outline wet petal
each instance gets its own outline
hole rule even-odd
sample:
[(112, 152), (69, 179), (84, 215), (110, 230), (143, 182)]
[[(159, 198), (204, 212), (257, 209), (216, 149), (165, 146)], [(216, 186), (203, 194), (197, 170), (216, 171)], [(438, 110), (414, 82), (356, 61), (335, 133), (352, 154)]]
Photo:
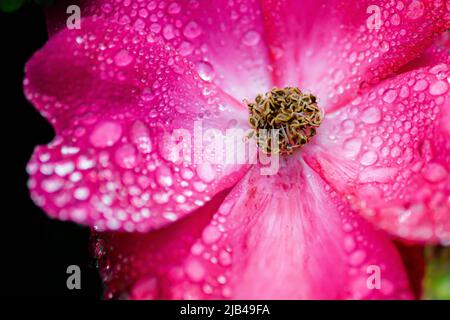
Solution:
[(423, 284), (425, 273), (425, 268), (424, 247), (421, 245), (406, 244), (396, 240), (395, 244), (402, 258), (403, 263), (407, 272), (411, 287), (414, 293), (415, 299), (421, 299), (423, 291)]
[(211, 84), (203, 81), (197, 76), (194, 67), (169, 47), (146, 39), (145, 34), (99, 19), (84, 19), (82, 30), (65, 30), (53, 37), (29, 62), (26, 69), (25, 90), (27, 97), (35, 106), (55, 127), (56, 137), (49, 145), (37, 147), (28, 167), (30, 178), (29, 185), (34, 201), (51, 216), (94, 226), (100, 230), (146, 231), (170, 223), (201, 206), (217, 192), (234, 184), (243, 173), (244, 166), (222, 163), (199, 157), (208, 145), (205, 131), (211, 128), (220, 131), (246, 124), (246, 115), (241, 106)]
[[(251, 99), (258, 93), (265, 92), (272, 88), (267, 47), (263, 33), (263, 22), (259, 2), (254, 0), (234, 1), (223, 0), (211, 1), (137, 1), (96, 0), (81, 4), (83, 17), (93, 15), (101, 16), (146, 33), (149, 38), (160, 39), (176, 48), (181, 55), (186, 57), (196, 65), (196, 70), (202, 79), (216, 83), (227, 92), (240, 99), (246, 98)], [(50, 30), (63, 28), (67, 18), (66, 9), (67, 5), (63, 4), (49, 12)]]
[(359, 209), (363, 215), (378, 226), (397, 236), (416, 241), (450, 243), (450, 174), (450, 132), (448, 124), (450, 120), (449, 77), (449, 66), (443, 62), (434, 66), (405, 73), (383, 83), (337, 112), (327, 116), (314, 143), (309, 145), (305, 151), (306, 160), (330, 183), (342, 194), (351, 200), (355, 208)]
[[(356, 213), (352, 211), (318, 175), (292, 157), (288, 163), (284, 161), (278, 175), (262, 176), (258, 167), (253, 167), (242, 181), (230, 193), (215, 214), (211, 216), (212, 210), (205, 210), (165, 229), (145, 235), (110, 233), (98, 233), (97, 248), (100, 268), (107, 290), (107, 297), (123, 297), (141, 299), (330, 299), (412, 298), (408, 281), (399, 255), (394, 245), (384, 233), (374, 230), (372, 226)], [(381, 278), (372, 277), (376, 272)]]
[(358, 92), (388, 76), (409, 61), (419, 56), (424, 49), (432, 42), (434, 36), (444, 31), (449, 25), (448, 5), (443, 1), (422, 0), (392, 1), (382, 0), (376, 1), (306, 0), (302, 1), (292, 0), (285, 1), (273, 0), (264, 0), (263, 5), (268, 41), (274, 68), (274, 77), (276, 85), (298, 85), (315, 93), (321, 100), (323, 107), (329, 109), (337, 107), (352, 97)]
[(449, 53), (450, 49), (450, 31), (446, 31), (436, 38), (432, 45), (425, 50), (420, 56), (404, 66), (397, 72), (400, 74), (406, 72), (415, 70), (424, 67), (435, 65), (444, 62), (450, 65), (450, 57)]

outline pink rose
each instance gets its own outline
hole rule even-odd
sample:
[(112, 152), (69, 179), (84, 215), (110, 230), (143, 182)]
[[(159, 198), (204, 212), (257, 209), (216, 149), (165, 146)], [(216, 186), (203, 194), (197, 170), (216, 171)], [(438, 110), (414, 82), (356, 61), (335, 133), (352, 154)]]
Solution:
[[(65, 28), (67, 15), (63, 4), (49, 12), (50, 40), (28, 61), (24, 88), (28, 98), (55, 128), (56, 137), (49, 145), (37, 147), (27, 168), (32, 199), (51, 217), (88, 225), (94, 229), (94, 243), (107, 298), (164, 299), (413, 299), (413, 290), (397, 247), (391, 237), (421, 244), (450, 244), (450, 152), (449, 41), (443, 33), (449, 26), (449, 5), (440, 0), (409, 1), (291, 0), (226, 0), (202, 1), (99, 0), (82, 2), (81, 30)], [(262, 163), (227, 164), (193, 163), (177, 157), (172, 148), (165, 147), (166, 135), (182, 128), (194, 134), (195, 121), (202, 120), (202, 130), (238, 128), (248, 130), (249, 109), (242, 100), (253, 102), (256, 96), (268, 92), (275, 87), (297, 87), (316, 96), (322, 119), (315, 136), (306, 129), (307, 143), (280, 157), (277, 174), (261, 175)], [(297, 112), (299, 122), (310, 116)], [(285, 122), (294, 129), (292, 119)]]

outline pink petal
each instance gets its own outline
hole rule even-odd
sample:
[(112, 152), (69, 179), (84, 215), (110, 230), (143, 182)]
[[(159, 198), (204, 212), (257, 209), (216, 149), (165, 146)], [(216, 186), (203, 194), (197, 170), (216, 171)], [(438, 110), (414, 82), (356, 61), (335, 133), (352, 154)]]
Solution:
[[(294, 158), (290, 158), (289, 162), (285, 162), (277, 175), (261, 176), (258, 166), (253, 167), (246, 176), (231, 192), (211, 219), (212, 207), (199, 212), (165, 229), (145, 235), (110, 233), (98, 234), (97, 251), (100, 261), (100, 269), (106, 285), (106, 294), (108, 298), (121, 297), (140, 299), (330, 299), (412, 298), (407, 277), (399, 255), (393, 244), (384, 233), (377, 231), (354, 211), (312, 170)], [(381, 287), (370, 289), (372, 270), (380, 270)]]
[(414, 293), (415, 299), (420, 299), (422, 296), (424, 278), (425, 272), (425, 268), (424, 247), (420, 245), (415, 245), (407, 244), (397, 241), (395, 244), (401, 256), (407, 272), (411, 287)]
[(352, 202), (355, 209), (359, 209), (363, 215), (378, 226), (399, 237), (422, 242), (450, 243), (450, 141), (450, 132), (448, 124), (450, 120), (449, 75), (449, 65), (442, 63), (403, 74), (382, 83), (338, 112), (328, 115), (320, 129), (318, 139), (305, 149), (305, 156), (309, 164), (321, 173), (325, 179)]
[(437, 37), (431, 46), (426, 49), (420, 56), (404, 66), (397, 73), (402, 73), (415, 70), (423, 67), (435, 65), (444, 62), (450, 65), (450, 57), (449, 53), (450, 49), (450, 31), (446, 31)]
[(36, 53), (29, 62), (26, 69), (25, 89), (27, 97), (55, 127), (56, 137), (49, 145), (37, 147), (28, 167), (30, 177), (29, 185), (34, 201), (51, 216), (94, 226), (100, 230), (146, 231), (171, 223), (202, 205), (216, 193), (234, 184), (245, 173), (245, 166), (212, 164), (206, 160), (196, 161), (193, 152), (204, 154), (189, 140), (193, 151), (185, 154), (189, 159), (180, 158), (180, 153), (169, 148), (167, 136), (177, 129), (186, 129), (188, 134), (192, 134), (195, 120), (201, 120), (199, 132), (204, 133), (209, 127), (221, 130), (237, 126), (247, 126), (245, 109), (214, 86), (201, 80), (196, 74), (193, 66), (169, 47), (149, 41), (142, 33), (99, 19), (84, 19), (82, 30), (65, 30), (52, 37), (45, 47)]
[(272, 55), (274, 68), (274, 77), (276, 85), (299, 85), (303, 89), (307, 89), (318, 95), (324, 108), (335, 108), (352, 98), (358, 92), (388, 76), (409, 61), (417, 57), (432, 41), (434, 36), (450, 26), (448, 8), (444, 1), (420, 0), (403, 1), (373, 0), (354, 1), (350, 0), (289, 0), (285, 1), (271, 0), (264, 0), (263, 3), (268, 41)]
[[(196, 70), (203, 79), (217, 84), (227, 92), (240, 99), (245, 97), (251, 99), (258, 93), (267, 92), (272, 86), (270, 73), (268, 67), (269, 63), (268, 52), (263, 33), (263, 22), (260, 7), (258, 1), (232, 1), (226, 0), (204, 1), (139, 1), (93, 0), (81, 5), (83, 17), (93, 15), (104, 17), (116, 21), (125, 26), (147, 33), (149, 38), (160, 39), (176, 48), (182, 56), (186, 57), (196, 65)], [(50, 29), (59, 29), (64, 27), (67, 16), (65, 11), (68, 4), (64, 3), (49, 13)]]

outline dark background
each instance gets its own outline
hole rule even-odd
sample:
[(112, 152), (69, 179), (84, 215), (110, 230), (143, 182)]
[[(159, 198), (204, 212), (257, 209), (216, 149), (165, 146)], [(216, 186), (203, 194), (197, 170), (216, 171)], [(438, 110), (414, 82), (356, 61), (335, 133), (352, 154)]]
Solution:
[[(54, 135), (52, 128), (25, 98), (22, 91), (22, 81), (24, 77), (24, 65), (34, 52), (43, 46), (47, 39), (43, 8), (36, 5), (29, 5), (11, 13), (0, 12), (1, 90), (1, 113), (3, 145), (1, 150), (2, 160), (7, 162), (2, 167), (1, 179), (2, 193), (1, 209), (2, 251), (1, 265), (7, 269), (2, 275), (3, 292), (13, 298), (100, 299), (102, 290), (99, 277), (89, 250), (89, 229), (74, 224), (49, 219), (30, 199), (26, 185), (27, 179), (25, 167), (36, 145), (45, 144), (51, 141)], [(67, 267), (74, 264), (81, 268), (82, 285), (80, 290), (70, 290), (66, 288)]]

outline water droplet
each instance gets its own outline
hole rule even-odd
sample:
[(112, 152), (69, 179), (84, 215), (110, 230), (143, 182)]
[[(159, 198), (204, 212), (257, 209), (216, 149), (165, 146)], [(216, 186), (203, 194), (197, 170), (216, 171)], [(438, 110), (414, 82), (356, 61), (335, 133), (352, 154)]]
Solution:
[(211, 225), (204, 229), (202, 236), (203, 241), (207, 244), (211, 244), (215, 242), (221, 237), (221, 233), (219, 229), (215, 226)]
[(82, 201), (87, 199), (88, 198), (90, 193), (88, 188), (84, 187), (76, 188), (73, 195), (75, 199), (80, 200)]
[(191, 280), (196, 282), (201, 281), (204, 277), (206, 273), (204, 268), (202, 264), (197, 259), (191, 258), (193, 259), (188, 260), (185, 266), (185, 271), (188, 276)]
[(374, 152), (372, 151), (368, 151), (362, 155), (360, 159), (360, 163), (365, 166), (369, 166), (375, 164), (378, 159), (378, 155)]
[(390, 47), (388, 42), (386, 41), (382, 41), (380, 44), (380, 48), (382, 52), (388, 52)]
[(204, 183), (199, 181), (195, 181), (197, 182), (194, 182), (193, 186), (196, 191), (201, 192), (205, 191), (207, 187), (208, 186)]
[(413, 88), (416, 91), (421, 91), (425, 90), (428, 86), (428, 82), (426, 80), (422, 79), (418, 81), (417, 82)]
[(429, 91), (431, 95), (441, 95), (447, 92), (448, 88), (448, 84), (444, 81), (437, 81), (430, 85)]
[[(178, 218), (178, 217), (175, 213), (171, 212), (167, 212), (163, 214), (163, 217), (168, 220), (173, 222), (177, 220)], [(168, 198), (167, 196), (167, 200), (168, 202)]]
[(215, 75), (213, 66), (208, 62), (204, 61), (201, 61), (197, 63), (197, 71), (201, 79), (202, 79), (209, 82), (212, 81)]
[(420, 18), (424, 13), (424, 6), (422, 2), (422, 1), (417, 0), (413, 0), (408, 7), (407, 12), (407, 17), (414, 20)]
[(394, 89), (389, 89), (384, 93), (383, 98), (382, 98), (384, 102), (388, 103), (392, 103), (396, 100), (397, 96), (398, 95), (396, 90)]
[(202, 180), (207, 183), (212, 182), (214, 179), (216, 175), (216, 173), (214, 169), (210, 163), (206, 162), (199, 165), (198, 166), (196, 170), (197, 174), (201, 180)]
[(148, 15), (148, 11), (144, 8), (140, 10), (139, 11), (139, 16), (143, 18), (146, 18)]
[(400, 25), (401, 21), (401, 19), (399, 15), (397, 14), (393, 14), (390, 19), (390, 20), (392, 24), (392, 25), (396, 26)]
[(439, 182), (443, 180), (447, 177), (447, 170), (441, 165), (437, 163), (431, 163), (429, 164), (428, 164), (423, 173), (424, 178), (429, 181), (435, 183), (435, 182)]
[(74, 163), (71, 161), (65, 161), (67, 162), (60, 163), (55, 166), (55, 173), (60, 176), (62, 177), (72, 173), (75, 167)]
[(351, 236), (346, 236), (344, 239), (344, 247), (347, 252), (351, 252), (355, 249), (356, 245), (354, 238)]
[(141, 94), (141, 98), (142, 100), (147, 102), (150, 101), (154, 98), (154, 95), (152, 89), (148, 87), (146, 87), (142, 90)]
[(356, 251), (350, 255), (349, 261), (350, 265), (355, 266), (359, 266), (364, 262), (366, 258), (366, 254), (365, 252), (361, 250), (358, 250)]
[(364, 123), (371, 124), (373, 124), (378, 123), (381, 119), (381, 111), (376, 107), (370, 107), (368, 108), (367, 108), (362, 112), (361, 119)]
[(230, 253), (226, 251), (221, 251), (219, 255), (219, 261), (222, 266), (229, 266), (232, 262), (232, 258)]
[(52, 178), (46, 179), (41, 182), (41, 186), (43, 190), (49, 193), (53, 193), (58, 191), (62, 188), (64, 184), (64, 180), (60, 178), (54, 177)]
[(146, 154), (150, 153), (152, 149), (152, 145), (148, 129), (144, 122), (138, 121), (136, 121), (132, 126), (130, 132), (131, 140), (136, 146), (141, 153)]
[(341, 125), (342, 129), (345, 133), (349, 134), (353, 133), (353, 132), (355, 128), (355, 124), (353, 120), (348, 119), (344, 121), (343, 121)]
[(359, 154), (361, 147), (362, 143), (360, 139), (356, 138), (352, 139), (348, 139), (344, 144), (344, 150), (345, 156), (350, 157), (350, 158), (355, 156)]
[(144, 21), (141, 19), (137, 19), (134, 24), (133, 26), (135, 30), (141, 31), (145, 29), (146, 25), (145, 21)]
[(194, 21), (190, 21), (185, 27), (183, 31), (184, 36), (189, 39), (194, 39), (198, 37), (202, 32), (202, 30), (200, 26)]
[(399, 147), (395, 146), (394, 149), (393, 147), (390, 153), (393, 158), (396, 158), (400, 156), (402, 152), (402, 151)]
[(170, 40), (174, 38), (175, 36), (175, 31), (173, 25), (169, 24), (167, 25), (165, 25), (163, 29), (163, 35), (166, 40)]
[(150, 27), (150, 30), (155, 33), (159, 33), (161, 30), (161, 25), (157, 23), (153, 23)]
[(93, 146), (101, 148), (113, 146), (120, 138), (122, 135), (122, 128), (120, 124), (116, 122), (112, 121), (105, 121), (96, 125), (96, 126), (90, 136), (90, 141)]
[(115, 161), (120, 167), (128, 169), (135, 167), (137, 160), (134, 146), (130, 144), (124, 144), (117, 149), (115, 153)]
[(195, 175), (194, 174), (190, 169), (184, 168), (181, 171), (181, 177), (184, 179), (188, 180), (193, 179), (191, 178)]
[(218, 283), (223, 284), (225, 284), (227, 281), (226, 277), (222, 275), (218, 276), (217, 279)]
[(247, 46), (253, 46), (257, 45), (260, 41), (261, 37), (259, 33), (251, 30), (252, 31), (248, 31), (244, 36), (242, 40), (243, 44)]
[(192, 44), (188, 41), (182, 41), (180, 44), (178, 49), (180, 54), (183, 56), (187, 56), (191, 54), (192, 53), (194, 49)]
[(409, 90), (408, 86), (405, 85), (401, 87), (400, 92), (400, 97), (405, 98), (407, 98), (409, 95)]
[(181, 9), (181, 5), (178, 3), (176, 2), (172, 2), (168, 7), (167, 12), (172, 15), (174, 15), (180, 13)]
[(169, 168), (165, 166), (161, 166), (157, 169), (156, 174), (156, 179), (159, 184), (164, 187), (168, 187), (172, 186), (173, 182), (173, 180), (171, 172)]
[(371, 140), (372, 147), (373, 146), (377, 148), (381, 146), (383, 142), (382, 138), (379, 136), (374, 136)]
[(123, 67), (128, 65), (132, 62), (133, 58), (129, 53), (128, 51), (124, 50), (120, 50), (119, 53), (118, 51), (114, 57), (114, 61), (117, 66)]
[(87, 216), (87, 214), (86, 209), (82, 208), (76, 208), (72, 210), (71, 209), (70, 215), (72, 219), (76, 221), (81, 223), (86, 220)]

